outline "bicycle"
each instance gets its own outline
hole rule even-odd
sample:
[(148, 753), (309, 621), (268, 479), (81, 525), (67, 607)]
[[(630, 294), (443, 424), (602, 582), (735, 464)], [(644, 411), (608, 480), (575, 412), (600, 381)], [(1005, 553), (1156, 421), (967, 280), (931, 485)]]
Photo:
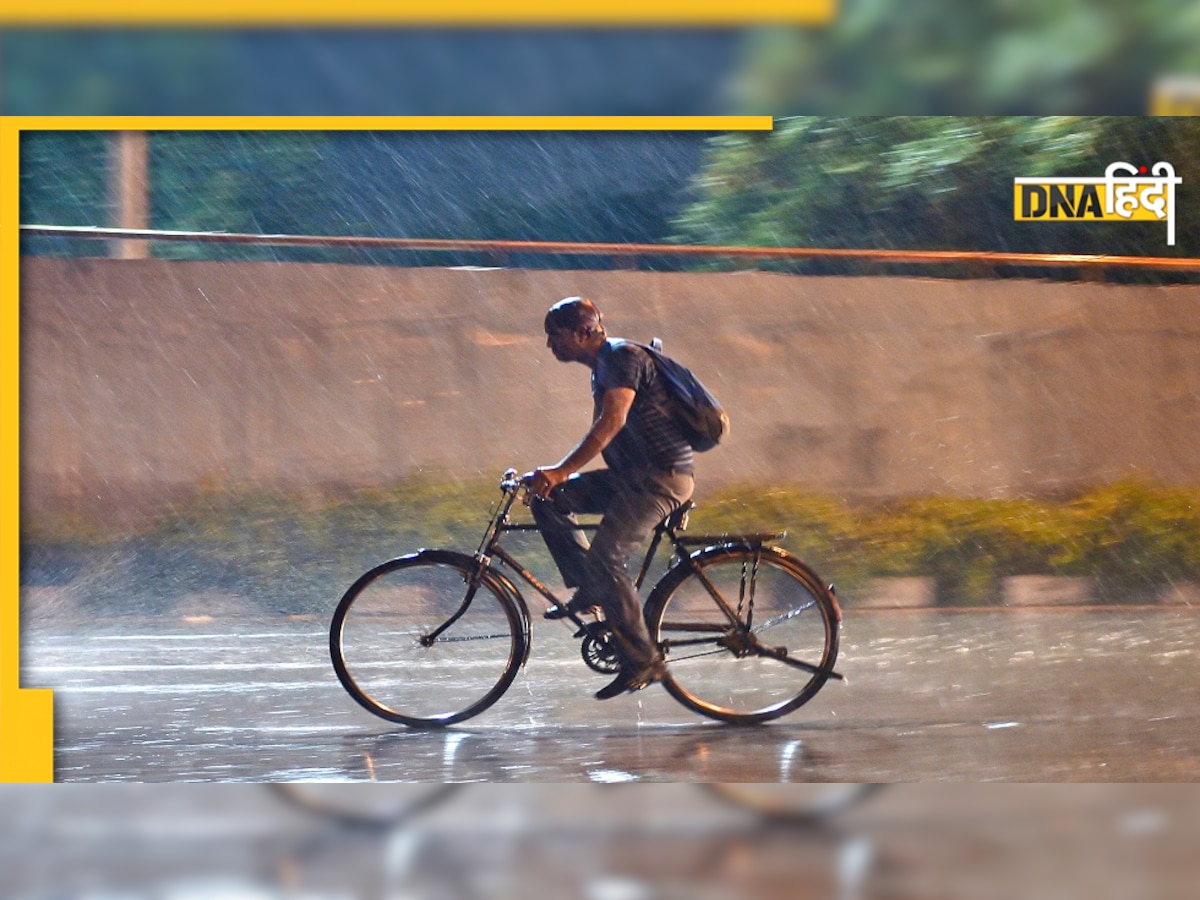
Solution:
[[(443, 727), (471, 718), (491, 707), (510, 688), (531, 650), (531, 615), (521, 592), (500, 564), (526, 583), (550, 605), (566, 605), (500, 544), (503, 534), (537, 530), (537, 525), (510, 520), (517, 498), (527, 498), (528, 484), (509, 468), (500, 480), (501, 495), (475, 554), (446, 549), (425, 549), (381, 563), (360, 576), (339, 600), (330, 625), (330, 653), (337, 677), (352, 698), (368, 711), (387, 720), (415, 728)], [(666, 517), (655, 529), (634, 583), (640, 591), (663, 542), (672, 547), (668, 566), (649, 592), (644, 608), (648, 630), (668, 661), (663, 685), (674, 699), (699, 714), (728, 723), (757, 724), (786, 715), (811, 700), (829, 679), (844, 680), (835, 668), (842, 615), (833, 586), (825, 584), (810, 567), (777, 544), (787, 532), (683, 536), (693, 504), (688, 502)], [(574, 630), (584, 662), (594, 671), (613, 675), (621, 665), (611, 631), (599, 613), (570, 613), (561, 620)]]

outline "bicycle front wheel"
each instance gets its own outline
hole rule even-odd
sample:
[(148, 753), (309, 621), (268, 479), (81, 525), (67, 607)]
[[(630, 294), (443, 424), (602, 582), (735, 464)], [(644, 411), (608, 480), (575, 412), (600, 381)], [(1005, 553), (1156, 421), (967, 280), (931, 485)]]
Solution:
[(476, 562), (471, 556), (447, 551), (424, 551), (387, 562), (365, 573), (348, 589), (336, 608), (330, 627), (330, 651), (337, 677), (351, 696), (367, 710), (385, 719), (414, 727), (440, 727), (461, 721), (485, 711), (508, 689), (525, 657), (528, 631), (518, 607), (487, 573), (473, 584)]
[(751, 724), (771, 720), (793, 711), (813, 697), (830, 676), (837, 654), (841, 611), (831, 593), (804, 563), (780, 548), (731, 544), (702, 550), (667, 574), (647, 604), (647, 623), (653, 637), (663, 648), (669, 668), (663, 685), (679, 702), (706, 716), (727, 722)]

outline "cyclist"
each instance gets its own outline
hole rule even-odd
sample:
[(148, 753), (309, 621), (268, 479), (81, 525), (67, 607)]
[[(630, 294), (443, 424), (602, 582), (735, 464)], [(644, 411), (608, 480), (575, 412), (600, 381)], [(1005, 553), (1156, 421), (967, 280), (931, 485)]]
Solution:
[[(579, 362), (592, 369), (593, 423), (578, 444), (557, 464), (536, 468), (531, 474), (531, 511), (567, 587), (578, 588), (570, 601), (547, 611), (546, 618), (558, 618), (596, 606), (603, 608), (623, 664), (615, 679), (594, 695), (601, 700), (641, 689), (664, 677), (663, 656), (649, 638), (640, 599), (626, 566), (658, 522), (693, 496), (693, 449), (666, 412), (669, 401), (654, 360), (638, 345), (607, 337), (601, 313), (590, 299), (570, 296), (552, 305), (543, 322), (549, 348), (560, 362)], [(576, 513), (603, 514), (591, 544), (577, 526)], [(601, 455), (607, 468), (578, 471)]]

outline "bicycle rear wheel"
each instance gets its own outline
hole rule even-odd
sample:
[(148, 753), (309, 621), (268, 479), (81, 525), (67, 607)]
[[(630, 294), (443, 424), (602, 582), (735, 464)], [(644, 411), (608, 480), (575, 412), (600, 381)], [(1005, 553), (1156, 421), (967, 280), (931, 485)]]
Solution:
[(831, 674), (838, 650), (840, 611), (831, 593), (804, 563), (780, 548), (733, 544), (701, 550), (666, 575), (647, 604), (647, 623), (653, 638), (663, 647), (669, 669), (663, 685), (679, 702), (708, 717), (728, 722), (751, 724), (771, 720), (793, 711), (816, 695)]
[(348, 589), (336, 608), (330, 627), (330, 650), (335, 672), (348, 693), (367, 710), (385, 719), (414, 727), (442, 727), (475, 716), (490, 707), (509, 688), (526, 654), (528, 634), (523, 616), (516, 605), (487, 573), (473, 586), (474, 558), (449, 551), (424, 551), (387, 562), (365, 573)]

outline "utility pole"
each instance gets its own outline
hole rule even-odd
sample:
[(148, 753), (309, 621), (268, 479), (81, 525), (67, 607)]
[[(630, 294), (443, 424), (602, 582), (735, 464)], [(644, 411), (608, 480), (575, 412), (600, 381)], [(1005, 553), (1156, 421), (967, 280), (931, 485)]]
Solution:
[[(143, 132), (125, 131), (115, 133), (112, 154), (111, 179), (112, 204), (116, 214), (116, 228), (145, 229), (149, 227), (149, 183), (147, 134)], [(112, 243), (111, 252), (116, 259), (143, 259), (149, 257), (149, 242), (142, 240), (117, 240)]]

